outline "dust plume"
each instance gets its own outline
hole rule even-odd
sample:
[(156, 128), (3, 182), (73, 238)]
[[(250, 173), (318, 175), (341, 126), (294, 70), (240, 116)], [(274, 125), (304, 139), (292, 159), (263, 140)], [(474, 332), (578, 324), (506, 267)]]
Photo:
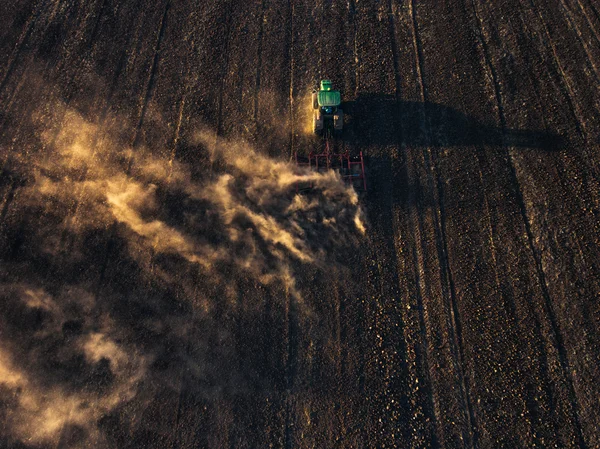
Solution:
[(299, 104), (297, 114), (300, 122), (302, 126), (300, 130), (304, 136), (313, 136), (313, 112), (312, 97), (313, 89), (305, 89), (299, 97), (298, 102)]
[[(273, 371), (264, 361), (248, 359), (244, 369), (240, 368), (235, 324), (222, 321), (234, 309), (244, 311), (245, 320), (263, 319), (264, 296), (283, 312), (291, 300), (297, 313), (309, 318), (311, 311), (298, 281), (307, 266), (316, 271), (343, 265), (345, 250), (359, 243), (365, 228), (357, 194), (333, 172), (317, 173), (303, 170), (287, 162), (266, 157), (243, 140), (218, 138), (210, 128), (195, 129), (182, 150), (196, 155), (199, 167), (151, 145), (131, 148), (126, 121), (118, 117), (96, 118), (58, 103), (33, 115), (31, 126), (37, 142), (28, 151), (13, 155), (3, 148), (4, 168), (18, 201), (8, 208), (2, 236), (2, 266), (0, 270), (0, 401), (12, 412), (1, 419), (13, 439), (39, 444), (67, 441), (70, 447), (99, 446), (107, 435), (103, 424), (107, 417), (129, 426), (125, 405), (154, 383), (177, 389), (172, 380), (187, 377), (194, 393), (209, 398), (232, 392), (279, 388), (280, 381), (254, 372)], [(297, 194), (298, 183), (309, 183), (315, 187), (310, 195)], [(262, 339), (250, 333), (244, 337)]]
[[(29, 190), (30, 201), (56, 201), (76, 204), (79, 213), (71, 215), (63, 224), (71, 229), (105, 226), (115, 220), (125, 225), (139, 239), (130, 239), (131, 251), (140, 254), (152, 249), (153, 254), (162, 253), (176, 255), (218, 276), (217, 264), (228, 264), (243, 270), (261, 282), (269, 283), (276, 279), (285, 283), (290, 290), (294, 290), (289, 264), (293, 261), (320, 264), (328, 260), (327, 246), (354, 239), (364, 230), (357, 196), (354, 190), (342, 182), (336, 172), (318, 173), (300, 170), (287, 162), (274, 160), (258, 153), (246, 142), (220, 139), (217, 146), (213, 132), (208, 130), (198, 131), (193, 138), (195, 144), (209, 153), (213, 171), (207, 178), (194, 179), (188, 167), (178, 162), (156, 158), (149, 149), (121, 147), (100, 129), (73, 111), (67, 110), (63, 121), (54, 128), (42, 133), (43, 144), (57, 151), (34, 169), (35, 183)], [(315, 191), (309, 200), (295, 193), (297, 183), (312, 183)], [(178, 202), (179, 210), (175, 219), (171, 213), (169, 202)]]
[(16, 319), (9, 320), (4, 314), (0, 318), (3, 333), (0, 337), (0, 400), (11, 408), (6, 422), (14, 437), (35, 443), (43, 443), (54, 440), (59, 434), (85, 432), (87, 441), (97, 442), (101, 437), (94, 423), (107, 413), (134, 397), (137, 384), (145, 372), (147, 361), (136, 349), (124, 342), (128, 339), (123, 330), (114, 326), (108, 314), (95, 315), (99, 311), (92, 295), (78, 288), (64, 288), (55, 298), (43, 289), (22, 285), (2, 284), (0, 288), (3, 305), (16, 313)]

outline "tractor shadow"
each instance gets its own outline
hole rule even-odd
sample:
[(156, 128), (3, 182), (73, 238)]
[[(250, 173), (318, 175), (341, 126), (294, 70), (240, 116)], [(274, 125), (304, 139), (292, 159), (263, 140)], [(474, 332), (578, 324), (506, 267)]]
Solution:
[(397, 101), (393, 95), (367, 94), (358, 96), (357, 100), (346, 102), (343, 107), (348, 119), (348, 128), (343, 139), (352, 145), (393, 145), (401, 143), (411, 147), (441, 147), (478, 145), (483, 146), (508, 146), (526, 149), (538, 149), (546, 151), (558, 151), (566, 146), (566, 138), (556, 133), (544, 130), (504, 129), (493, 124), (482, 122), (453, 108), (439, 104), (427, 102)]

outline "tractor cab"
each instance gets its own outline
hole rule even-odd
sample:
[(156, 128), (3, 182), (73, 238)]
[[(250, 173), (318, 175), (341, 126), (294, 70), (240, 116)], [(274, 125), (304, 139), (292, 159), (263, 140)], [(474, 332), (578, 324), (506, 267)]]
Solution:
[(333, 90), (332, 81), (324, 79), (320, 83), (320, 89), (313, 92), (312, 96), (313, 118), (313, 130), (317, 135), (340, 133), (343, 129), (343, 112), (340, 108), (341, 102), (341, 93), (337, 90)]

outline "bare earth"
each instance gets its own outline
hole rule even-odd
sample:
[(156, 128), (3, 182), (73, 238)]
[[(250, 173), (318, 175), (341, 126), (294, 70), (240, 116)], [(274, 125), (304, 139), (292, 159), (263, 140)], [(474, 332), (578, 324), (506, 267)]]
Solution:
[[(0, 3), (0, 448), (600, 448), (600, 6), (593, 0), (516, 1), (283, 0), (8, 0)], [(321, 78), (330, 78), (346, 100), (347, 133), (336, 145), (367, 156), (367, 192), (358, 196), (332, 175), (302, 174), (318, 186), (313, 194), (296, 196), (297, 170), (288, 161), (320, 145), (309, 135), (308, 94)]]

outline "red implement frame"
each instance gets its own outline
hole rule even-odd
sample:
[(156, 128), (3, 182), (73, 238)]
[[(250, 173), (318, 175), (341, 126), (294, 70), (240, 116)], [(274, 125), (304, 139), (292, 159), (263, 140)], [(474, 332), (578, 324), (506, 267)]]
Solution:
[(305, 166), (315, 171), (338, 170), (342, 178), (345, 181), (354, 185), (356, 181), (360, 181), (362, 188), (365, 192), (367, 188), (366, 183), (365, 168), (362, 150), (359, 154), (358, 161), (351, 158), (348, 150), (342, 153), (333, 153), (330, 149), (330, 144), (328, 138), (325, 142), (325, 147), (323, 153), (310, 152), (308, 156), (307, 160), (301, 161), (296, 153), (295, 157), (297, 166)]

